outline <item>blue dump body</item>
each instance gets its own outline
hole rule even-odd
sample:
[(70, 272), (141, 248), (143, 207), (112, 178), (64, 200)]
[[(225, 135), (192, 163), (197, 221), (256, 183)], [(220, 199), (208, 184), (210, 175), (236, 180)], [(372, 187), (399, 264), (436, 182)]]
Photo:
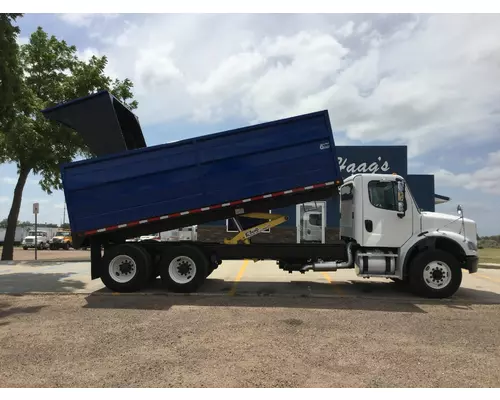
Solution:
[[(63, 186), (72, 232), (85, 232), (146, 219), (244, 199), (265, 194), (329, 182), (342, 180), (335, 150), (335, 145), (327, 110), (314, 113), (156, 146), (146, 147), (143, 139), (136, 141), (141, 144), (134, 149), (121, 151), (67, 164), (61, 166)], [(53, 113), (60, 111), (64, 105), (43, 111), (47, 118), (61, 121), (61, 116), (53, 117)], [(101, 141), (107, 140), (105, 131), (100, 132), (96, 124), (94, 131)], [(66, 121), (66, 125), (79, 129), (74, 125)], [(92, 120), (92, 115), (87, 115), (87, 120)], [(118, 129), (113, 135), (119, 136)]]

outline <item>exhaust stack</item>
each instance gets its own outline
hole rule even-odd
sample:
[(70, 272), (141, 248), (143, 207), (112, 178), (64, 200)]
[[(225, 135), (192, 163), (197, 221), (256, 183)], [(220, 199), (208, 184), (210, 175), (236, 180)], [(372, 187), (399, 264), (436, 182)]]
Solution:
[(56, 121), (78, 132), (82, 137), (85, 143), (96, 156), (104, 156), (140, 148), (147, 147), (138, 119), (133, 112), (110, 93), (105, 90), (88, 96), (69, 101), (41, 111), (47, 119)]

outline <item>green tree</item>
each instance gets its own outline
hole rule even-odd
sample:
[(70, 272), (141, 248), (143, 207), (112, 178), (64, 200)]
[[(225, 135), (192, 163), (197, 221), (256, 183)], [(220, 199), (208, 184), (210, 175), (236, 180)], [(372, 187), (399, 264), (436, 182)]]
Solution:
[(137, 108), (137, 101), (131, 101), (133, 84), (130, 80), (113, 80), (104, 73), (107, 62), (107, 57), (93, 57), (88, 61), (78, 60), (76, 47), (68, 45), (64, 40), (60, 41), (53, 36), (49, 37), (40, 26), (31, 36), (28, 44), (21, 46), (20, 53), (20, 64), (23, 72), (22, 77), (21, 93), (23, 101), (18, 104), (16, 111), (16, 118), (10, 129), (0, 136), (0, 162), (11, 162), (17, 164), (18, 178), (9, 215), (2, 256), (2, 260), (12, 260), (15, 229), (19, 214), (24, 186), (30, 173), (41, 174), (40, 187), (50, 195), (54, 189), (61, 189), (59, 164), (71, 161), (79, 155), (88, 156), (92, 155), (80, 136), (73, 130), (45, 119), (40, 110), (75, 98), (85, 96), (103, 89), (107, 89), (132, 109)]
[(20, 98), (21, 82), (21, 78), (19, 56), (19, 47), (17, 43), (17, 37), (20, 32), (19, 27), (14, 24), (17, 18), (22, 17), (22, 14), (17, 14), (1, 13), (0, 16), (0, 133), (8, 129), (15, 117), (15, 101)]

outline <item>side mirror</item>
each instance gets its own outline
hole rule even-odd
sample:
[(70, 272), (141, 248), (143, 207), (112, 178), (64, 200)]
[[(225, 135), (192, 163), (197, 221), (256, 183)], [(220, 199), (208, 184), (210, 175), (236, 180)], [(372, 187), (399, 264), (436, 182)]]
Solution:
[(397, 183), (397, 191), (398, 213), (398, 217), (402, 219), (405, 215), (407, 209), (407, 205), (405, 195), (405, 182), (402, 180), (398, 180)]
[(457, 207), (457, 213), (461, 218), (463, 215), (463, 209), (461, 205), (459, 204)]

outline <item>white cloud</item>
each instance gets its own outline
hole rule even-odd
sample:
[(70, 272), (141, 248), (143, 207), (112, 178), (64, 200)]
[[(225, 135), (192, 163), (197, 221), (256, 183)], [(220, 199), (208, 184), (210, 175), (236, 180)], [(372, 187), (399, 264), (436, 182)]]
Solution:
[(466, 157), (464, 162), (465, 162), (466, 165), (473, 165), (481, 163), (485, 160), (484, 159), (480, 157)]
[(10, 198), (6, 196), (0, 196), (0, 203), (6, 203), (12, 200), (10, 199), (12, 198)]
[(496, 151), (488, 154), (485, 167), (469, 173), (463, 173), (455, 174), (445, 169), (441, 169), (431, 172), (435, 175), (436, 183), (440, 185), (452, 187), (462, 187), (471, 190), (475, 190), (477, 189), (490, 194), (500, 195), (500, 151)]
[(120, 14), (90, 13), (64, 13), (58, 15), (61, 20), (70, 25), (81, 27), (88, 27), (92, 25), (96, 20), (103, 19), (112, 19), (117, 18)]
[(362, 34), (366, 32), (370, 29), (371, 25), (370, 21), (363, 21), (361, 24), (360, 23), (356, 29), (356, 33), (358, 34)]
[(28, 198), (30, 199), (23, 199), (23, 203), (27, 204), (38, 203), (42, 204), (46, 204), (50, 202), (50, 200), (46, 198), (40, 198), (34, 199)]
[[(337, 32), (340, 36), (347, 37), (351, 36), (354, 30), (354, 23), (353, 21), (349, 21), (341, 27)], [(363, 29), (365, 29), (364, 25), (362, 28)]]
[(26, 44), (30, 43), (29, 42), (29, 37), (18, 36), (16, 41), (19, 46)]
[(96, 49), (91, 47), (87, 47), (82, 50), (78, 50), (77, 52), (77, 56), (80, 60), (87, 61), (87, 62), (94, 56), (99, 57), (103, 55)]
[(500, 44), (496, 39), (500, 33), (500, 18), (495, 15), (439, 15), (413, 17), (400, 15), (369, 18), (322, 15), (265, 16), (255, 15), (152, 15), (124, 24), (119, 29), (100, 31), (97, 23), (91, 31), (103, 44), (99, 51), (109, 56), (109, 69), (122, 78), (128, 77), (133, 80), (140, 105), (137, 112), (143, 124), (164, 123), (178, 118), (202, 120), (208, 122), (241, 117), (249, 123), (322, 109), (329, 109), (334, 129), (345, 131), (348, 139), (369, 142), (382, 141), (408, 145), (410, 157), (455, 144), (471, 145), (492, 139), (500, 119), (497, 107), (500, 102), (500, 93), (492, 83), (499, 80)]
[[(4, 183), (10, 185), (16, 185), (18, 181), (18, 177), (1, 177), (0, 180), (1, 183)], [(26, 182), (26, 183), (31, 184), (38, 184), (40, 180), (28, 178)]]
[(53, 205), (54, 208), (59, 209), (64, 209), (64, 203), (57, 203)]
[(11, 185), (15, 185), (16, 184), (18, 179), (13, 177), (2, 177), (0, 182)]

